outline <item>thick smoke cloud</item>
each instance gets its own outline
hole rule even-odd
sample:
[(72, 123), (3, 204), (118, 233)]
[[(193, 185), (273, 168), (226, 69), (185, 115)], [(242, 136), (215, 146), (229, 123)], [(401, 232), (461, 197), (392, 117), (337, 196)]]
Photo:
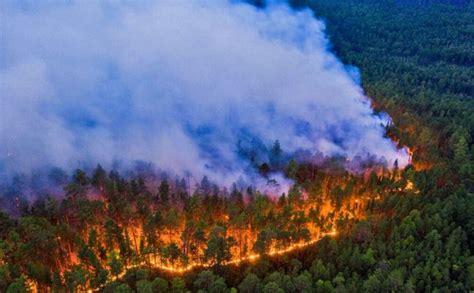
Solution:
[(169, 1), (133, 2), (69, 1), (60, 3), (44, 2), (2, 2), (0, 12), (1, 24), (0, 85), (0, 166), (2, 174), (14, 171), (26, 171), (48, 165), (60, 166), (69, 170), (87, 163), (111, 166), (115, 160), (125, 165), (137, 160), (151, 161), (161, 168), (180, 174), (190, 172), (197, 177), (205, 175), (225, 185), (246, 176), (248, 164), (240, 159), (237, 143), (271, 145), (277, 138), (286, 152), (304, 149), (329, 155), (342, 155), (349, 158), (375, 156), (392, 164), (397, 158), (400, 166), (406, 165), (408, 157), (384, 136), (383, 119), (373, 113), (370, 103), (349, 71), (328, 49), (329, 44), (324, 32), (324, 24), (307, 11), (294, 11), (283, 5), (273, 5), (263, 10), (233, 1), (215, 0), (209, 1)]

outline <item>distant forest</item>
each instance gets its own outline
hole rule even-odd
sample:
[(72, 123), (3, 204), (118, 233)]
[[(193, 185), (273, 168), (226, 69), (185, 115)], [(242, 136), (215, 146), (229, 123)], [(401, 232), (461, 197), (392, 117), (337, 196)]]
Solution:
[[(287, 194), (275, 200), (255, 190), (222, 190), (204, 178), (192, 193), (185, 178), (162, 179), (154, 188), (147, 187), (141, 178), (125, 178), (116, 172), (97, 167), (91, 174), (78, 169), (67, 183), (63, 200), (45, 197), (32, 204), (17, 202), (22, 214), (17, 218), (0, 212), (0, 292), (84, 292), (91, 289), (103, 292), (452, 292), (474, 291), (474, 5), (467, 0), (428, 1), (348, 0), (294, 0), (290, 3), (297, 9), (308, 7), (325, 20), (332, 49), (343, 62), (360, 68), (362, 86), (378, 110), (389, 112), (394, 122), (387, 135), (413, 150), (413, 163), (403, 170), (374, 167), (364, 174), (354, 175), (340, 168), (336, 159), (324, 169), (290, 160), (286, 166), (269, 163), (259, 168), (261, 173), (279, 169), (298, 183)], [(279, 255), (271, 252), (305, 243), (312, 239), (320, 240)], [(230, 263), (236, 255), (246, 259), (237, 265)], [(182, 271), (177, 270), (192, 263), (205, 264)], [(275, 143), (272, 154), (279, 156), (280, 146)], [(87, 196), (92, 190), (99, 195), (94, 198)]]

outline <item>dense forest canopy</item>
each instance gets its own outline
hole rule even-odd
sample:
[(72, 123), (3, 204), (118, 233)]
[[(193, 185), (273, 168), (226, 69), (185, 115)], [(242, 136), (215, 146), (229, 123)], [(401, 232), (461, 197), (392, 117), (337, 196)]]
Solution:
[[(191, 191), (187, 178), (160, 176), (154, 185), (147, 184), (146, 178), (129, 178), (99, 166), (92, 171), (75, 170), (64, 189), (65, 198), (43, 197), (33, 203), (17, 202), (21, 212), (19, 218), (0, 213), (0, 292), (25, 292), (34, 288), (40, 291), (71, 292), (93, 289), (105, 292), (274, 292), (405, 292), (442, 291), (463, 292), (474, 290), (474, 90), (474, 6), (466, 1), (356, 1), (295, 0), (290, 2), (297, 9), (308, 7), (325, 20), (334, 51), (346, 63), (360, 68), (362, 86), (378, 109), (389, 112), (394, 122), (388, 129), (388, 136), (413, 150), (413, 163), (404, 169), (373, 165), (365, 173), (353, 174), (344, 169), (336, 157), (320, 166), (291, 159), (282, 164), (277, 160), (262, 162), (257, 167), (261, 175), (278, 170), (295, 181), (295, 185), (286, 195), (273, 197), (252, 189), (233, 188), (229, 191), (216, 186), (205, 177)], [(306, 244), (282, 254), (270, 253), (298, 244)], [(277, 157), (282, 151), (276, 142), (272, 153)], [(230, 262), (239, 257), (244, 259), (237, 265)], [(200, 264), (185, 270), (192, 263)]]
[[(389, 112), (395, 120), (397, 138), (415, 149), (415, 159), (420, 165), (424, 160), (428, 164), (437, 160), (439, 153), (446, 157), (453, 157), (456, 140), (465, 140), (470, 146), (474, 132), (474, 69), (474, 50), (472, 25), (473, 5), (459, 7), (442, 5), (420, 6), (397, 5), (390, 1), (373, 2), (369, 1), (340, 1), (332, 2), (308, 1), (308, 5), (316, 10), (318, 15), (327, 19), (328, 31), (336, 52), (346, 63), (355, 65), (362, 69), (362, 82), (368, 95), (374, 98), (376, 104)], [(292, 1), (298, 6), (306, 1)], [(420, 134), (414, 138), (413, 133)]]

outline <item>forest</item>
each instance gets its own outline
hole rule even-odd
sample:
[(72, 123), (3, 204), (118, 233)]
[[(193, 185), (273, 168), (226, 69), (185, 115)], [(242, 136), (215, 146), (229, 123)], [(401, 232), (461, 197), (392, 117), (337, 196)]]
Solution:
[(360, 68), (362, 86), (377, 110), (386, 111), (393, 118), (393, 124), (387, 125), (388, 137), (409, 148), (412, 155), (411, 164), (404, 168), (374, 163), (367, 164), (362, 172), (348, 172), (344, 167), (345, 158), (325, 158), (314, 164), (293, 158), (281, 160), (285, 147), (277, 141), (268, 148), (270, 161), (258, 163), (255, 167), (262, 176), (277, 171), (282, 172), (295, 183), (286, 194), (267, 194), (248, 186), (235, 184), (228, 191), (205, 177), (192, 187), (189, 178), (143, 172), (124, 175), (115, 170), (106, 170), (99, 165), (91, 170), (77, 169), (71, 174), (56, 169), (49, 175), (64, 183), (62, 198), (43, 194), (33, 202), (17, 197), (0, 197), (2, 205), (15, 206), (16, 213), (0, 212), (0, 292), (352, 292), (466, 292), (474, 290), (474, 26), (474, 5), (464, 1), (423, 1), (319, 0), (291, 0), (294, 9), (308, 8), (325, 21), (333, 51), (346, 63)]

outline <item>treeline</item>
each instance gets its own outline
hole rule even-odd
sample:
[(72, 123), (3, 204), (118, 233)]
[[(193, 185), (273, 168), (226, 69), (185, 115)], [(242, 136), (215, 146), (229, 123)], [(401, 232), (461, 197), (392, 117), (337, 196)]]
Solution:
[(127, 286), (135, 289), (145, 284), (148, 279), (160, 272), (181, 273), (208, 266), (220, 271), (225, 264), (264, 258), (268, 254), (283, 252), (294, 244), (302, 245), (329, 235), (347, 232), (355, 221), (364, 217), (367, 210), (375, 211), (383, 196), (403, 193), (413, 173), (411, 169), (389, 171), (383, 168), (364, 175), (351, 174), (341, 169), (331, 173), (311, 165), (302, 165), (291, 160), (284, 171), (297, 182), (286, 195), (266, 195), (249, 187), (245, 190), (235, 185), (228, 191), (213, 184), (205, 177), (191, 189), (185, 177), (172, 180), (165, 175), (159, 180), (148, 182), (141, 177), (126, 179), (115, 171), (106, 172), (100, 165), (89, 174), (79, 169), (75, 171), (70, 182), (64, 188), (64, 197), (59, 199), (51, 196), (44, 196), (31, 203), (25, 201), (19, 204), (20, 218), (12, 218), (0, 213), (0, 257), (0, 290), (13, 293), (18, 288), (35, 288), (40, 291), (71, 292), (93, 289), (110, 290), (125, 284), (121, 280), (138, 269), (143, 276), (141, 285), (130, 282)]

